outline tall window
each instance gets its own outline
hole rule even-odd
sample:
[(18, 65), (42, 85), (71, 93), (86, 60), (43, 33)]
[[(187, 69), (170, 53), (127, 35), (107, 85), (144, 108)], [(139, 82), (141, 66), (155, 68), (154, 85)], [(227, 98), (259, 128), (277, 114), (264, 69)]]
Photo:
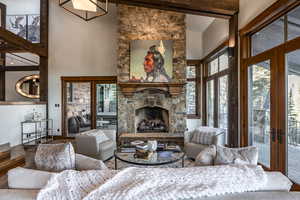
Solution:
[(205, 105), (205, 115), (203, 119), (204, 123), (208, 126), (222, 128), (226, 133), (225, 139), (227, 143), (228, 116), (228, 57), (227, 48), (222, 50), (218, 53), (204, 61), (205, 72), (203, 77), (204, 81), (205, 91), (203, 92)]
[(189, 118), (199, 118), (199, 114), (200, 110), (199, 101), (198, 102), (199, 91), (200, 87), (198, 87), (200, 80), (199, 82), (200, 73), (200, 69), (199, 64), (200, 66), (200, 61), (196, 60), (189, 60), (187, 61), (186, 74), (187, 79), (186, 94), (186, 100), (187, 114)]

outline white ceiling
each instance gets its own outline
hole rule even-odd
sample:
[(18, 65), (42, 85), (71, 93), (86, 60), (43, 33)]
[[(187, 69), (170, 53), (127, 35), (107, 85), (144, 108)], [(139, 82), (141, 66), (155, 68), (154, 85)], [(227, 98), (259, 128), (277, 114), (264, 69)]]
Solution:
[(203, 16), (196, 15), (192, 15), (188, 14), (187, 16), (186, 14), (186, 20), (187, 30), (199, 32), (204, 32), (208, 27), (215, 19), (215, 18)]

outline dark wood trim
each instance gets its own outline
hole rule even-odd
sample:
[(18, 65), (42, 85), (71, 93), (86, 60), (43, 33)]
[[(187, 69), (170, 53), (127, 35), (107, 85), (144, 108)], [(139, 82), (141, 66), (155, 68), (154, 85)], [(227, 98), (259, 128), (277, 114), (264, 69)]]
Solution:
[(292, 9), (300, 5), (300, 1), (296, 0), (278, 0), (263, 12), (259, 15), (256, 17), (244, 27), (240, 30), (240, 35), (252, 34), (253, 33), (258, 31), (263, 27), (271, 23), (278, 18), (288, 12)]
[(38, 66), (11, 66), (1, 67), (0, 65), (0, 71), (39, 71), (40, 69), (40, 67)]
[[(4, 71), (0, 69), (0, 101), (5, 101), (5, 71)], [(2, 27), (6, 27), (6, 5), (2, 3), (0, 3), (1, 17), (1, 25)], [(2, 66), (2, 68), (5, 64), (5, 53), (1, 53), (0, 56), (1, 61), (0, 66)]]
[(20, 102), (22, 101), (18, 102), (2, 101), (0, 101), (0, 105), (47, 105), (47, 102), (40, 101), (38, 102), (28, 102), (30, 101), (26, 102)]
[(117, 81), (117, 77), (115, 76), (82, 76), (78, 77), (64, 76), (65, 77), (61, 77), (62, 82), (63, 81), (74, 82), (93, 81), (100, 81), (98, 82), (105, 81), (103, 82), (107, 83), (107, 81), (111, 81), (111, 83), (115, 83)]
[(120, 89), (124, 96), (130, 97), (134, 95), (134, 93), (145, 89), (159, 89), (163, 91), (167, 92), (172, 96), (177, 96), (183, 93), (184, 91), (184, 87), (186, 83), (150, 83), (130, 82), (119, 82), (118, 85), (120, 88)]
[(20, 37), (9, 31), (4, 28), (0, 27), (0, 38), (6, 42), (14, 46), (16, 46), (27, 51), (38, 55), (47, 57), (47, 51), (43, 48), (38, 44), (34, 44)]
[(119, 4), (124, 4), (144, 7), (157, 9), (185, 13), (190, 14), (201, 15), (218, 18), (223, 18), (228, 19), (239, 11), (239, 0), (213, 0), (215, 1), (207, 0), (202, 0), (182, 1), (178, 0), (174, 1), (154, 0), (151, 1), (147, 0), (111, 0), (109, 1)]
[(229, 125), (228, 129), (229, 147), (239, 147), (239, 67), (238, 52), (239, 48), (238, 27), (238, 14), (235, 14), (229, 21), (229, 44), (228, 42), (229, 48), (229, 70), (228, 89), (229, 87), (228, 94), (228, 125)]
[(105, 84), (105, 83), (109, 84), (109, 83), (113, 84), (113, 83), (117, 84), (117, 77), (115, 76), (102, 76), (104, 77), (98, 76), (83, 76), (81, 77), (61, 77), (61, 108), (62, 112), (61, 121), (62, 136), (64, 137), (68, 137), (67, 129), (66, 124), (65, 117), (67, 113), (66, 110), (67, 106), (66, 105), (67, 100), (66, 93), (66, 86), (68, 82), (74, 82), (78, 83), (81, 82), (85, 82), (90, 83), (91, 91), (91, 112), (90, 110), (91, 116), (91, 128), (94, 129), (96, 128), (96, 115), (94, 111), (96, 110), (96, 84), (101, 84), (101, 83)]

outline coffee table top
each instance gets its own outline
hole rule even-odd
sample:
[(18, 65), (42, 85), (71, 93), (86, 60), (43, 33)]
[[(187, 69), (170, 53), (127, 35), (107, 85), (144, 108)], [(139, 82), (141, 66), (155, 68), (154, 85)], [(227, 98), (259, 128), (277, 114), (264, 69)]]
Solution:
[(149, 159), (145, 159), (135, 158), (134, 155), (136, 153), (126, 153), (115, 151), (115, 156), (117, 159), (122, 161), (128, 163), (136, 165), (153, 166), (158, 165), (162, 165), (174, 163), (184, 158), (185, 154), (184, 152), (161, 151), (155, 152), (153, 153)]

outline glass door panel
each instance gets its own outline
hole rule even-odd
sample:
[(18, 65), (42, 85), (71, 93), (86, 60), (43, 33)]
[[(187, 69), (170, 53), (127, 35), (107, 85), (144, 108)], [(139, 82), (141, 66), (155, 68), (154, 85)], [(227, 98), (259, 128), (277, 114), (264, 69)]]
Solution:
[(271, 106), (270, 101), (271, 75), (270, 66), (270, 60), (262, 62), (252, 65), (248, 67), (248, 135), (249, 144), (258, 147), (259, 151), (259, 162), (265, 166), (269, 168), (271, 167), (271, 152), (270, 129), (271, 131), (270, 110)]
[(286, 134), (287, 132), (287, 149), (287, 157), (286, 155), (287, 165), (286, 170), (289, 178), (293, 180), (295, 183), (300, 184), (300, 173), (299, 169), (300, 163), (300, 49), (286, 54), (287, 88), (286, 92), (287, 112), (287, 129)]
[(67, 82), (66, 85), (66, 102), (65, 123), (65, 131), (67, 132), (68, 136), (73, 136), (77, 134), (91, 129), (91, 84), (88, 82)]
[(110, 129), (116, 130), (117, 128), (117, 95), (116, 84), (96, 84), (96, 128), (99, 129)]
[(207, 125), (211, 127), (214, 127), (214, 98), (215, 100), (214, 93), (214, 80), (211, 80), (207, 82)]
[(218, 97), (219, 102), (218, 109), (219, 109), (218, 114), (218, 123), (219, 123), (218, 127), (224, 129), (226, 134), (225, 135), (225, 144), (228, 144), (228, 136), (227, 132), (228, 128), (228, 75), (224, 76), (219, 78), (219, 99)]

